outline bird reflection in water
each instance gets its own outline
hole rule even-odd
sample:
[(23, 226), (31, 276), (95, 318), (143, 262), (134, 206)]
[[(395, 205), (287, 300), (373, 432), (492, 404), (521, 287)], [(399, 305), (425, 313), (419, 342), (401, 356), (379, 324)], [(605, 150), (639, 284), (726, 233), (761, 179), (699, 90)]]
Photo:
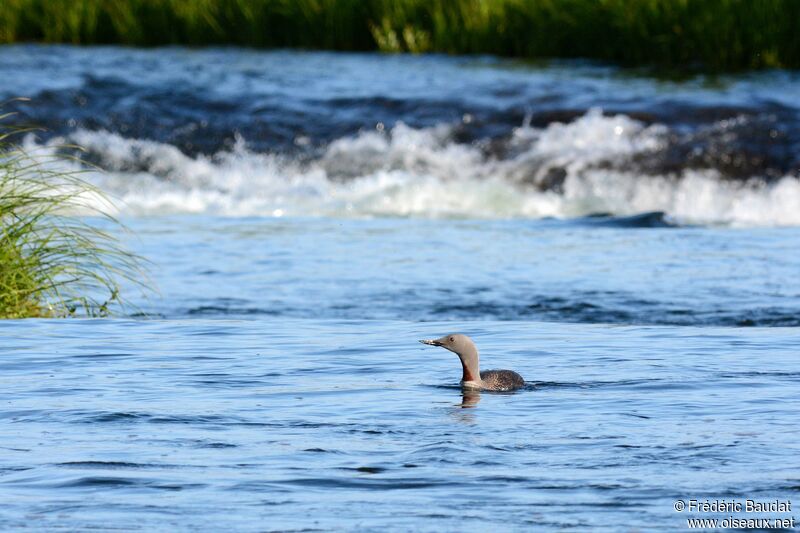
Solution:
[(474, 390), (462, 390), (462, 401), (459, 407), (466, 408), (472, 408), (477, 406), (480, 401), (481, 395), (480, 391)]

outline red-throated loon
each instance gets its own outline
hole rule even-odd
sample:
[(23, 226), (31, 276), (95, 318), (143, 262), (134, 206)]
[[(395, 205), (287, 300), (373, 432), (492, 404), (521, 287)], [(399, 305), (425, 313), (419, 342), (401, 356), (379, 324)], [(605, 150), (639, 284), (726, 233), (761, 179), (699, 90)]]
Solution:
[(423, 344), (442, 347), (459, 355), (463, 370), (461, 384), (464, 388), (494, 391), (508, 391), (520, 388), (525, 385), (524, 379), (518, 373), (508, 370), (497, 370), (479, 371), (479, 356), (477, 348), (470, 338), (462, 334), (450, 334), (435, 340), (420, 340)]

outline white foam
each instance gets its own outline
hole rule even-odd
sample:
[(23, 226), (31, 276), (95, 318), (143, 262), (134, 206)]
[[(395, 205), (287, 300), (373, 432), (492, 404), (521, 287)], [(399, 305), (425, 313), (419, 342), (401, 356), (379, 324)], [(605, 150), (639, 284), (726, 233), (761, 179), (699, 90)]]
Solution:
[[(605, 161), (624, 161), (626, 157), (663, 149), (666, 130), (660, 126), (646, 126), (626, 116), (604, 116), (596, 109), (568, 124), (552, 124), (542, 130), (524, 126), (513, 131), (510, 155), (502, 159), (489, 158), (476, 146), (452, 143), (448, 126), (416, 130), (399, 123), (389, 133), (369, 132), (332, 142), (320, 159), (303, 163), (277, 155), (253, 153), (241, 138), (232, 151), (211, 156), (188, 157), (173, 146), (150, 141), (131, 139), (107, 132), (78, 131), (69, 138), (98, 157), (106, 173), (92, 172), (89, 179), (119, 200), (119, 213), (142, 216), (172, 213), (205, 213), (227, 216), (386, 216), (500, 218), (574, 217), (602, 211), (622, 215), (659, 210), (682, 222), (740, 225), (800, 225), (800, 181), (790, 176), (770, 185), (757, 182), (743, 184), (721, 180), (714, 171), (684, 171), (680, 176), (641, 176), (621, 170), (603, 170), (597, 163)], [(564, 178), (559, 192), (539, 189), (556, 168)], [(56, 139), (43, 148), (52, 149), (63, 140)]]

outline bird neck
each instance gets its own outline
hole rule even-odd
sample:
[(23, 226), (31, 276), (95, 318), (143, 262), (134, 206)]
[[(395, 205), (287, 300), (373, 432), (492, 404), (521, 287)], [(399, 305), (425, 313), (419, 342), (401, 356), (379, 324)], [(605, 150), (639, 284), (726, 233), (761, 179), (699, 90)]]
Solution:
[(467, 366), (462, 363), (462, 382), (475, 382), (479, 381), (479, 372), (472, 372)]
[(480, 383), (479, 358), (477, 350), (475, 349), (459, 355), (462, 366), (462, 383)]

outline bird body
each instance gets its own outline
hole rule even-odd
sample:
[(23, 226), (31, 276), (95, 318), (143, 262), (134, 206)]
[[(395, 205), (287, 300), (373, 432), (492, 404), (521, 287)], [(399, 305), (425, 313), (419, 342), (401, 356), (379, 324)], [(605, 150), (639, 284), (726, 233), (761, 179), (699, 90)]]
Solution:
[(523, 387), (525, 383), (521, 375), (511, 370), (497, 370), (479, 371), (479, 356), (477, 348), (470, 338), (462, 334), (452, 334), (436, 339), (419, 341), (424, 344), (442, 347), (457, 354), (462, 364), (462, 376), (461, 385), (466, 389), (471, 389), (497, 391), (510, 391)]
[(518, 389), (524, 386), (525, 382), (521, 375), (511, 370), (488, 370), (480, 372), (480, 376), (483, 384), (482, 388), (489, 390), (505, 391)]

